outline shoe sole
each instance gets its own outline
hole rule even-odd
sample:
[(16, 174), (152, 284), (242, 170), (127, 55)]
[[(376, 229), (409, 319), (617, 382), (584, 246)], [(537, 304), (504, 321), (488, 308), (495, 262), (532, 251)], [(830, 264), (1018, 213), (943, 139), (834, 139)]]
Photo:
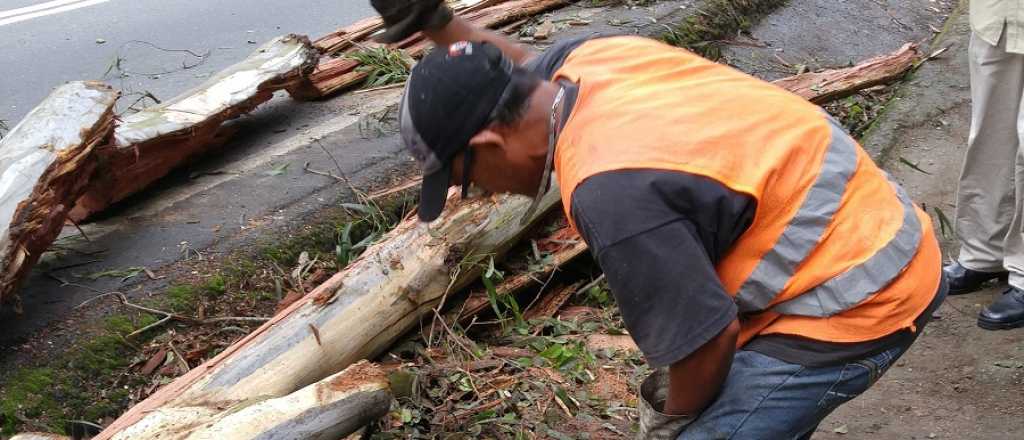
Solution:
[(987, 330), (1006, 330), (1024, 327), (1024, 319), (1020, 319), (1016, 321), (1008, 322), (1001, 322), (989, 320), (979, 316), (977, 323), (978, 327)]
[(1008, 274), (1003, 274), (995, 278), (983, 282), (976, 286), (968, 288), (961, 288), (959, 289), (950, 287), (947, 295), (952, 296), (962, 295), (972, 293), (983, 289), (994, 283), (1004, 283), (1008, 282)]

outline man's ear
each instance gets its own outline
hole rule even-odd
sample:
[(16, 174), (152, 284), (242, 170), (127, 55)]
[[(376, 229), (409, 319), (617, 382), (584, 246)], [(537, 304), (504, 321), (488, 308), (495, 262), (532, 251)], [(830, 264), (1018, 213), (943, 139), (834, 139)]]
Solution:
[(470, 139), (468, 143), (471, 148), (475, 148), (479, 151), (490, 148), (496, 148), (504, 150), (506, 147), (506, 139), (501, 133), (491, 128), (485, 128)]

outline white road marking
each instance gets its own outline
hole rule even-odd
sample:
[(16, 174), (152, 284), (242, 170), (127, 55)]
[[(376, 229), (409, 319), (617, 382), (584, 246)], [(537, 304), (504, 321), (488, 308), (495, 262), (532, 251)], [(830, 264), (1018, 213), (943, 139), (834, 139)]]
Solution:
[(85, 0), (56, 0), (30, 6), (4, 11), (0, 11), (0, 19), (23, 14), (56, 7), (83, 1)]
[(57, 14), (107, 2), (111, 0), (56, 0), (40, 4), (6, 11), (0, 11), (0, 26), (11, 24), (45, 16)]

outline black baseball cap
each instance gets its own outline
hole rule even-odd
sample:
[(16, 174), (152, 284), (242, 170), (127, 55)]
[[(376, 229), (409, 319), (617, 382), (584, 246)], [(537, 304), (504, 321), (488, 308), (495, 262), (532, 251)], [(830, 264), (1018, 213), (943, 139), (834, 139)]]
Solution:
[(514, 72), (513, 63), (494, 45), (481, 42), (458, 42), (446, 47), (437, 47), (427, 55), (413, 68), (402, 100), (399, 120), (401, 135), (406, 146), (420, 164), (424, 174), (418, 215), (421, 221), (429, 222), (437, 218), (444, 208), (450, 183), (453, 158), (468, 147), (468, 141), (492, 121), (494, 111), (505, 97)]

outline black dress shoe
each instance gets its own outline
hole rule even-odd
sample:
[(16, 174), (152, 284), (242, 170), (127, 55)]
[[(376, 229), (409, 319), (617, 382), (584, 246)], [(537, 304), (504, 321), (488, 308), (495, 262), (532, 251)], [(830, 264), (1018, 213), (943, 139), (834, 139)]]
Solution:
[(1000, 279), (1005, 280), (1008, 275), (1008, 271), (990, 272), (983, 272), (967, 269), (955, 261), (943, 267), (943, 271), (947, 279), (949, 286), (949, 295), (957, 295), (969, 293), (978, 290), (987, 282), (994, 279)]
[(980, 312), (978, 320), (978, 326), (984, 329), (991, 330), (1009, 329), (1021, 327), (1024, 327), (1024, 291), (1011, 287), (998, 299)]

